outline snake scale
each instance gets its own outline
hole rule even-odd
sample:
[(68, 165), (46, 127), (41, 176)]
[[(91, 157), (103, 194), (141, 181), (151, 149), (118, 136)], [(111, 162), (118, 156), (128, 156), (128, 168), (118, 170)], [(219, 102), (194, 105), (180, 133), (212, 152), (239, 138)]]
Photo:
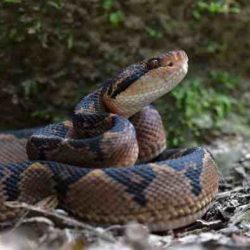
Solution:
[(102, 225), (123, 224), (133, 220), (146, 225), (153, 231), (159, 231), (178, 228), (192, 223), (199, 218), (207, 211), (217, 192), (219, 179), (217, 168), (212, 156), (206, 149), (201, 147), (185, 149), (166, 149), (166, 139), (165, 132), (160, 115), (151, 103), (171, 90), (185, 77), (188, 67), (188, 58), (185, 52), (181, 50), (174, 50), (156, 57), (144, 60), (129, 66), (121, 71), (114, 77), (106, 81), (95, 91), (86, 96), (77, 104), (70, 120), (46, 126), (36, 130), (4, 131), (0, 135), (0, 224), (15, 220), (20, 214), (20, 209), (6, 207), (6, 201), (17, 201), (35, 204), (52, 195), (56, 196), (58, 200), (58, 207), (64, 209), (70, 214), (88, 223)]

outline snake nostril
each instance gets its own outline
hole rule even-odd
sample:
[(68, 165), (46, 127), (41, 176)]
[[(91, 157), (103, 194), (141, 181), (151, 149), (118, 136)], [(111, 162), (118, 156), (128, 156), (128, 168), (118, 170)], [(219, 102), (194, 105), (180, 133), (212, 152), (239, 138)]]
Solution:
[(174, 65), (175, 64), (171, 61), (166, 65), (169, 67), (173, 67)]

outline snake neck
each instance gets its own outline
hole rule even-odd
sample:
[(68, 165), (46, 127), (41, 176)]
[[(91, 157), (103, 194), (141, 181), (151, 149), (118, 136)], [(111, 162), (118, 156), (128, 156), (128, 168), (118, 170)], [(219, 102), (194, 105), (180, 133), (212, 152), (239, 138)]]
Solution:
[(96, 91), (82, 99), (75, 109), (73, 116), (73, 124), (75, 129), (83, 135), (89, 134), (93, 135), (92, 131), (96, 131), (100, 132), (98, 128), (109, 128), (112, 123), (112, 118), (115, 114), (125, 118), (129, 118), (157, 99), (173, 89), (186, 76), (188, 65), (188, 59), (186, 53), (180, 50), (175, 50), (161, 55), (157, 57), (142, 61), (134, 64), (126, 68), (117, 74), (117, 75), (106, 82)]

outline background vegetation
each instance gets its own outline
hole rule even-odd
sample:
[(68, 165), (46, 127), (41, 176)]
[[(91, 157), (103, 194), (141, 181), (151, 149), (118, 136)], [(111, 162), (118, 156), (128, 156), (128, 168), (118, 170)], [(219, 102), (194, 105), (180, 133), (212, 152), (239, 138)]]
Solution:
[(163, 1), (149, 0), (99, 0), (73, 1), (59, 0), (41, 1), (4, 0), (0, 2), (0, 102), (1, 120), (0, 129), (21, 128), (30, 127), (64, 119), (68, 116), (79, 99), (121, 68), (143, 58), (164, 52), (174, 48), (184, 48), (190, 57), (190, 71), (185, 81), (170, 94), (156, 103), (163, 116), (169, 132), (169, 144), (174, 146), (211, 138), (223, 132), (249, 131), (241, 125), (250, 126), (249, 94), (250, 90), (249, 76), (250, 68), (250, 3), (246, 0), (215, 0), (211, 1), (199, 0), (167, 0)]

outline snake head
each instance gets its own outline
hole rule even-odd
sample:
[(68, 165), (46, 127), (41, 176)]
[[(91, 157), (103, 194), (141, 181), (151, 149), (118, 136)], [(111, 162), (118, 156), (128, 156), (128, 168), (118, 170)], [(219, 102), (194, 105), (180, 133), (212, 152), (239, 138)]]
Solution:
[(141, 61), (128, 67), (122, 71), (115, 77), (109, 80), (104, 87), (103, 96), (103, 102), (109, 111), (120, 115), (124, 117), (129, 117), (131, 116), (140, 110), (145, 106), (151, 103), (171, 90), (180, 82), (183, 80), (188, 70), (188, 58), (186, 53), (182, 50), (174, 50), (162, 55)]
[(145, 60), (147, 69), (150, 71), (151, 71), (155, 69), (161, 70), (159, 69), (164, 68), (169, 74), (174, 73), (180, 69), (182, 67), (186, 75), (188, 67), (187, 61), (188, 63), (188, 58), (185, 52), (181, 50), (176, 50), (174, 51), (168, 52), (167, 54), (163, 54), (157, 57), (148, 59), (149, 60)]

